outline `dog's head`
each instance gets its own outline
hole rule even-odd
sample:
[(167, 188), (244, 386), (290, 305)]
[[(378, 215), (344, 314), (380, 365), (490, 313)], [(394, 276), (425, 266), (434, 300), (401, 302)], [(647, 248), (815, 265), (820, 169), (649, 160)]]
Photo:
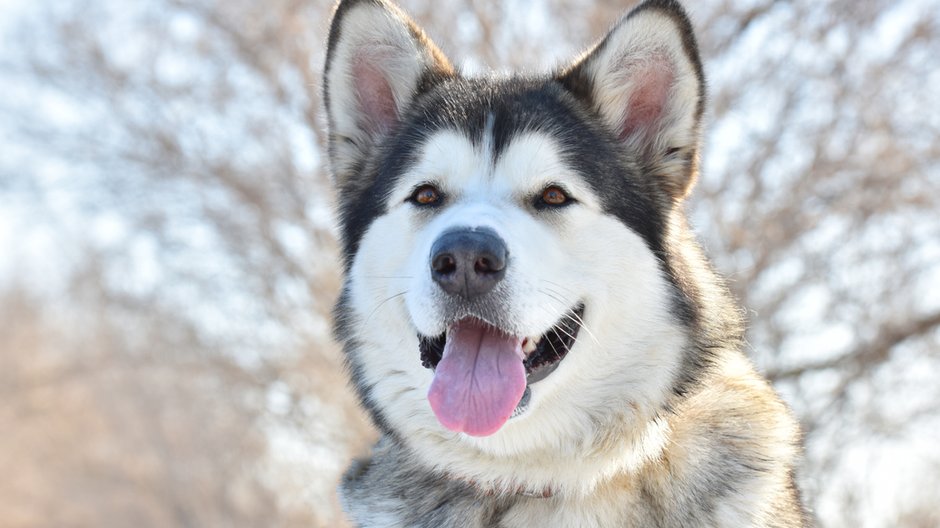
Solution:
[(647, 1), (626, 16), (600, 43), (569, 67), (546, 76), (465, 78), (402, 12), (383, 0), (342, 1), (332, 22), (325, 76), (330, 158), (338, 192), (346, 276), (344, 292), (337, 309), (338, 335), (345, 341), (356, 385), (380, 426), (401, 437), (443, 439), (491, 453), (514, 453), (580, 441), (613, 413), (625, 414), (660, 404), (680, 379), (691, 309), (688, 294), (670, 261), (680, 205), (695, 180), (704, 84), (689, 21), (674, 1)]

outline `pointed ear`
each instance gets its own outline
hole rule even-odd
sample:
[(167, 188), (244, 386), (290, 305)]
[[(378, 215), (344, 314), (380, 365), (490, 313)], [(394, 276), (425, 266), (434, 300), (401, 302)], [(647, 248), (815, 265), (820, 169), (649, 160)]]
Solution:
[(598, 112), (625, 148), (636, 154), (643, 165), (673, 198), (679, 200), (688, 194), (697, 176), (701, 121), (704, 108), (705, 83), (691, 24), (681, 6), (673, 0), (648, 0), (626, 15), (600, 43), (558, 76), (559, 81)]
[(395, 128), (417, 94), (442, 78), (454, 75), (454, 70), (444, 55), (402, 11), (385, 0), (342, 0), (333, 14), (328, 42), (324, 81), (324, 98), (327, 111), (329, 132), (329, 155), (335, 179), (341, 184), (352, 175), (372, 147)]

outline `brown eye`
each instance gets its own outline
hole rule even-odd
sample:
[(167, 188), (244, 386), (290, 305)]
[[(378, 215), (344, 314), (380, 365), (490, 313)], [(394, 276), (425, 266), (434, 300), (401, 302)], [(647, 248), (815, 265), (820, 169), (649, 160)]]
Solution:
[(426, 184), (418, 187), (414, 192), (410, 200), (419, 205), (432, 205), (440, 201), (441, 197), (440, 191), (432, 185)]
[(569, 199), (566, 193), (558, 186), (550, 186), (543, 190), (541, 196), (541, 200), (545, 205), (556, 206), (564, 205)]

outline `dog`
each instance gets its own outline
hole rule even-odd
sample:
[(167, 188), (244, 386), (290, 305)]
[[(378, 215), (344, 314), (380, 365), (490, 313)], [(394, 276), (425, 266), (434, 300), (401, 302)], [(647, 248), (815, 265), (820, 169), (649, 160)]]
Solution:
[(675, 0), (648, 0), (627, 13), (602, 40), (569, 65), (544, 75), (464, 76), (410, 18), (388, 0), (342, 0), (332, 16), (323, 80), (329, 135), (328, 154), (336, 189), (345, 282), (335, 308), (335, 335), (342, 344), (352, 384), (381, 434), (369, 458), (354, 462), (340, 484), (341, 503), (353, 522), (361, 527), (793, 527), (809, 525), (793, 476), (801, 451), (799, 426), (787, 407), (746, 358), (742, 312), (707, 261), (688, 224), (683, 205), (697, 177), (705, 96), (703, 71), (689, 18)]

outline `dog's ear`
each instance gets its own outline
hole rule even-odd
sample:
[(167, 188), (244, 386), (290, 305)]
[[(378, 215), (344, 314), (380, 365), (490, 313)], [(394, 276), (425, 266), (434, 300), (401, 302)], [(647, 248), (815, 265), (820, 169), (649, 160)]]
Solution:
[(625, 147), (636, 154), (647, 170), (653, 173), (665, 190), (676, 200), (684, 198), (693, 186), (697, 174), (701, 123), (704, 106), (705, 83), (691, 24), (681, 6), (673, 0), (648, 0), (627, 14), (602, 41), (557, 76), (560, 82), (599, 113)]
[(337, 6), (332, 19), (327, 49), (323, 92), (328, 119), (330, 160), (337, 183), (342, 184), (356, 171), (361, 161), (371, 148), (397, 126), (402, 116), (417, 95), (442, 78), (454, 75), (454, 71), (448, 60), (416, 24), (398, 8), (385, 0), (343, 0)]

